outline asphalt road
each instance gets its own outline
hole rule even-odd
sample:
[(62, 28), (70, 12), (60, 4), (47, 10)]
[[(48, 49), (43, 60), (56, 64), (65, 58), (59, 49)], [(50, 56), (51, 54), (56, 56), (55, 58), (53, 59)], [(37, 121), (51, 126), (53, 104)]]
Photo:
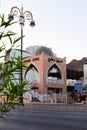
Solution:
[(4, 118), (0, 118), (0, 130), (87, 130), (87, 113), (85, 112), (72, 112), (66, 111), (68, 112), (63, 111), (53, 110), (25, 110), (19, 109), (21, 110), (12, 110), (10, 113), (6, 114)]

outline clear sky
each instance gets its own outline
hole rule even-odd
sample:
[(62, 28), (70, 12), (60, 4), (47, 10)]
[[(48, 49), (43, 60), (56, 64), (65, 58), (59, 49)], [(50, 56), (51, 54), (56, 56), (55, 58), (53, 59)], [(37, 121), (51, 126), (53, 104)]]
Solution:
[[(58, 57), (62, 57), (60, 58), (66, 57), (67, 61), (67, 63), (71, 61), (72, 59), (76, 59), (79, 60), (84, 57), (87, 57), (87, 0), (1, 0), (0, 11), (0, 12), (5, 14), (5, 17), (8, 17), (8, 15), (10, 12), (11, 7), (16, 6), (20, 8), (21, 8), (22, 4), (24, 8), (24, 11), (27, 10), (31, 11), (36, 22), (36, 26), (33, 28), (30, 27), (28, 21), (25, 21), (24, 32), (25, 38), (24, 36), (23, 43), (23, 47), (25, 48), (31, 45), (44, 45), (48, 47), (51, 47), (54, 53), (56, 53)], [(20, 27), (18, 23), (14, 29), (20, 36)]]

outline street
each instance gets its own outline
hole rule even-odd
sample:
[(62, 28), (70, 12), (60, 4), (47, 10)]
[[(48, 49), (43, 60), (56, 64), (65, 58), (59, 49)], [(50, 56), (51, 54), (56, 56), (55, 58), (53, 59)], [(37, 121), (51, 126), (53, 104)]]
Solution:
[(27, 110), (20, 109), (16, 109), (18, 110), (12, 110), (10, 113), (6, 114), (4, 118), (0, 118), (0, 130), (87, 130), (87, 113), (85, 112), (72, 112), (66, 111), (68, 112), (63, 111), (53, 110), (36, 110), (28, 109), (30, 110), (26, 109)]

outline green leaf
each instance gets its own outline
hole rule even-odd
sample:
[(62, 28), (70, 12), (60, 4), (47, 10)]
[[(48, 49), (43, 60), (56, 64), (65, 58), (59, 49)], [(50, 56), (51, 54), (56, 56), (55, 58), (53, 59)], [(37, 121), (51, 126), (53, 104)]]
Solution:
[(22, 36), (16, 39), (15, 38), (13, 42), (14, 44), (23, 38), (25, 36)]
[[(9, 55), (15, 46), (17, 42), (23, 38), (24, 36), (16, 38), (16, 36), (13, 40), (13, 36), (17, 35), (16, 34), (16, 33), (9, 30), (8, 31), (8, 27), (12, 26), (15, 22), (12, 22), (8, 20), (9, 21), (5, 21), (4, 15), (2, 16), (0, 16), (1, 21), (0, 22), (0, 27), (3, 27), (4, 28), (2, 32), (0, 32), (0, 40), (3, 40), (5, 37), (5, 41), (7, 39), (6, 43), (5, 43), (1, 41), (0, 41), (1, 43), (0, 48), (0, 54), (1, 54), (1, 52), (5, 52), (5, 56), (4, 54), (2, 55), (0, 55), (0, 60), (1, 58), (5, 58), (6, 60), (5, 59), (4, 63), (0, 63), (0, 80), (4, 79), (4, 82), (2, 84), (2, 89), (0, 89), (0, 94), (2, 97), (2, 94), (7, 97), (5, 101), (2, 105), (1, 107), (0, 105), (0, 111), (2, 114), (6, 114), (5, 113), (10, 111), (10, 108), (15, 108), (15, 106), (20, 104), (19, 97), (24, 95), (22, 94), (26, 92), (29, 91), (24, 89), (24, 88), (26, 84), (28, 84), (26, 80), (22, 79), (22, 82), (20, 83), (16, 82), (16, 77), (15, 79), (14, 73), (20, 73), (21, 67), (23, 67), (23, 69), (27, 69), (28, 68), (24, 65), (23, 61), (22, 61), (20, 56), (16, 57), (14, 53), (14, 56), (10, 58), (9, 57), (8, 59)], [(10, 41), (10, 47), (7, 49), (6, 50), (7, 44), (8, 41), (9, 43)]]

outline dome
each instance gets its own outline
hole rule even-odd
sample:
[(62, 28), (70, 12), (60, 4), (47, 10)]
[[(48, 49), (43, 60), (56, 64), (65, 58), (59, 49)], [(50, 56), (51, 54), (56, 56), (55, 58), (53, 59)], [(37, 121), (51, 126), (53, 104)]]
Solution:
[(35, 55), (39, 55), (43, 52), (48, 55), (53, 56), (54, 54), (50, 48), (44, 46), (40, 46), (36, 51)]

